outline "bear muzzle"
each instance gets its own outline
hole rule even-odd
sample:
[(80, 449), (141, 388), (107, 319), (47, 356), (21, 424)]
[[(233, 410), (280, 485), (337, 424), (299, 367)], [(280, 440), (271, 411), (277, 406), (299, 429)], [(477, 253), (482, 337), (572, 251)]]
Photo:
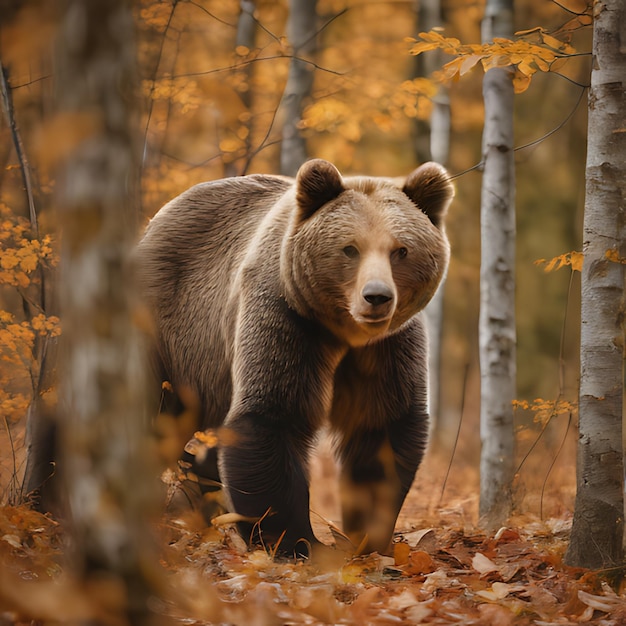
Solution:
[(354, 318), (358, 323), (372, 324), (379, 325), (390, 320), (394, 313), (396, 305), (396, 292), (394, 287), (379, 279), (375, 279), (367, 282), (363, 287), (357, 302), (351, 312)]
[(385, 282), (378, 280), (372, 280), (367, 283), (362, 290), (361, 294), (365, 301), (373, 307), (378, 309), (390, 302), (394, 297), (394, 292)]

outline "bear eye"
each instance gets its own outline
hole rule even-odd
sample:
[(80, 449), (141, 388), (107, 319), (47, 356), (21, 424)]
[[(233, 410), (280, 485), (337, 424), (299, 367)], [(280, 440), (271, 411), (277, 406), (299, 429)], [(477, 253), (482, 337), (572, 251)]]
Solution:
[(396, 255), (398, 259), (405, 259), (408, 254), (408, 249), (405, 247), (400, 247), (395, 251), (395, 255)]
[(353, 259), (358, 258), (359, 254), (359, 253), (358, 249), (354, 246), (353, 245), (349, 245), (343, 248), (343, 252), (348, 258)]

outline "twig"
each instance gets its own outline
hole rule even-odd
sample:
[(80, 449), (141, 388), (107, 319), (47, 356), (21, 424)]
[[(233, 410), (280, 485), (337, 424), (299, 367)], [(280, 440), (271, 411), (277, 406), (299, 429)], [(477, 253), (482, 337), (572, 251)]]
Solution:
[(3, 106), (12, 137), (14, 145), (20, 165), (29, 208), (29, 213), (31, 225), (31, 229), (35, 237), (39, 238), (38, 226), (30, 168), (24, 149), (20, 133), (15, 118), (11, 90), (9, 83), (7, 71), (0, 60), (0, 89), (2, 96)]

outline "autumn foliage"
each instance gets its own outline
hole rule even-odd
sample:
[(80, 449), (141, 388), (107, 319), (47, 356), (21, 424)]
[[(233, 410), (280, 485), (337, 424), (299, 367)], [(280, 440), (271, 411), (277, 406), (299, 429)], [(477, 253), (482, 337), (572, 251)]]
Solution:
[(416, 55), (430, 50), (441, 49), (444, 53), (457, 56), (454, 60), (446, 63), (437, 75), (438, 80), (459, 79), (480, 63), (485, 72), (492, 68), (499, 67), (513, 68), (514, 72), (513, 82), (515, 93), (523, 93), (530, 85), (532, 77), (538, 71), (545, 72), (554, 71), (559, 68), (559, 63), (576, 54), (576, 50), (568, 42), (557, 39), (540, 28), (529, 31), (519, 32), (516, 40), (496, 38), (491, 42), (480, 44), (462, 44), (458, 39), (444, 36), (438, 32), (420, 33), (419, 39), (413, 43), (410, 52)]
[[(294, 624), (448, 624), (539, 625), (580, 623), (617, 626), (626, 619), (626, 605), (621, 588), (613, 586), (611, 573), (592, 574), (564, 566), (562, 560), (567, 540), (569, 521), (557, 518), (542, 521), (532, 516), (519, 516), (491, 537), (459, 521), (456, 511), (468, 506), (458, 480), (439, 513), (428, 513), (415, 501), (413, 515), (419, 525), (398, 528), (392, 556), (375, 554), (352, 558), (338, 553), (314, 563), (277, 560), (262, 549), (251, 550), (231, 525), (207, 527), (195, 516), (165, 518), (158, 526), (162, 542), (160, 558), (166, 581), (161, 599), (152, 609), (173, 623)], [(0, 509), (0, 609), (8, 618), (35, 619), (44, 624), (103, 615), (115, 602), (105, 581), (87, 588), (65, 571), (61, 557), (62, 533), (55, 521), (22, 507)], [(428, 458), (424, 471), (431, 472), (438, 467)], [(428, 489), (420, 488), (420, 494), (427, 499)]]

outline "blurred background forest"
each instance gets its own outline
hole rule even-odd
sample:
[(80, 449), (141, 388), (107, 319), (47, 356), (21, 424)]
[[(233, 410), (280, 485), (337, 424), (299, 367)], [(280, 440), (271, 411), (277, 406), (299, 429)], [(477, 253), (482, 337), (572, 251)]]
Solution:
[[(143, 225), (166, 201), (196, 182), (249, 173), (281, 173), (280, 155), (285, 112), (282, 104), (292, 56), (304, 57), (313, 71), (313, 85), (299, 124), (308, 155), (333, 161), (343, 173), (404, 177), (423, 159), (423, 134), (438, 86), (421, 72), (409, 40), (423, 30), (414, 1), (318, 0), (316, 50), (295, 50), (287, 34), (288, 6), (287, 0), (240, 2), (236, 0), (142, 0), (134, 3), (138, 38), (141, 114), (137, 137), (142, 160), (138, 224)], [(545, 402), (576, 401), (578, 368), (579, 276), (569, 267), (548, 274), (535, 260), (555, 257), (581, 248), (586, 123), (585, 88), (590, 71), (587, 55), (569, 60), (554, 72), (535, 75), (529, 89), (515, 98), (516, 146), (532, 145), (517, 151), (517, 398), (531, 408), (517, 408), (519, 461), (532, 449), (519, 474), (520, 500), (526, 492), (526, 507), (538, 513), (541, 483), (548, 476), (560, 498), (550, 500), (553, 516), (573, 507), (575, 427), (569, 409), (555, 415)], [(88, 120), (56, 114), (53, 109), (55, 82), (52, 54), (57, 20), (54, 3), (33, 0), (26, 2), (3, 2), (0, 41), (5, 115), (0, 123), (0, 404), (3, 422), (0, 437), (0, 501), (18, 501), (24, 464), (24, 441), (27, 413), (33, 401), (45, 406), (55, 402), (55, 377), (41, 367), (59, 332), (54, 290), (55, 243), (58, 239), (55, 212), (55, 164), (90, 131)], [(480, 162), (483, 114), (481, 89), (482, 71), (478, 66), (459, 81), (447, 85), (451, 115), (448, 169), (454, 176), (457, 194), (447, 222), (453, 254), (444, 295), (440, 399), (434, 436), (434, 446), (449, 457), (461, 423), (452, 471), (477, 466), (479, 450), (478, 287), (480, 260), (480, 170), (470, 170)], [(516, 29), (527, 30), (538, 26), (555, 33), (574, 13), (586, 10), (585, 0), (567, 0), (567, 11), (555, 1), (516, 0)], [(442, 0), (443, 34), (478, 44), (484, 3), (472, 0)], [(241, 44), (241, 6), (255, 9), (251, 39)], [(590, 30), (568, 32), (577, 51), (590, 50)], [(475, 472), (466, 472), (469, 489), (476, 489)]]

